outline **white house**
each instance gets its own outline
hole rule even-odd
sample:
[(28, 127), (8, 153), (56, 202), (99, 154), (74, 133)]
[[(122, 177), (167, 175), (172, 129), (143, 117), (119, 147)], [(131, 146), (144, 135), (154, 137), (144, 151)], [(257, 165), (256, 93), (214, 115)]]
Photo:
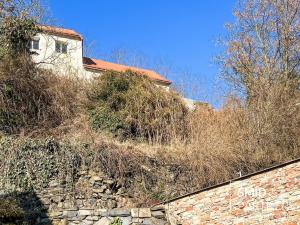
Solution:
[(171, 82), (154, 71), (137, 68), (113, 63), (97, 59), (89, 58), (83, 56), (83, 36), (73, 30), (49, 26), (40, 26), (41, 30), (32, 40), (30, 44), (31, 51), (33, 52), (33, 59), (39, 66), (59, 72), (61, 74), (68, 73), (66, 74), (75, 73), (86, 79), (90, 79), (96, 76), (101, 75), (104, 71), (111, 70), (122, 72), (130, 69), (148, 77), (159, 85), (168, 88)]

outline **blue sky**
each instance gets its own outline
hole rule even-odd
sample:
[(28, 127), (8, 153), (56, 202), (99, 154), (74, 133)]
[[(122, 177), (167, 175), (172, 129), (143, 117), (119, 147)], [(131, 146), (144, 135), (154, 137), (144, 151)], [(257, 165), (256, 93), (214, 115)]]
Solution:
[[(214, 63), (213, 58), (222, 51), (221, 47), (216, 45), (217, 39), (226, 34), (224, 24), (233, 20), (232, 11), (236, 0), (211, 0), (207, 1), (193, 0), (125, 0), (100, 0), (72, 1), (50, 0), (50, 9), (56, 25), (74, 29), (84, 35), (86, 44), (90, 46), (90, 56), (106, 59), (110, 59), (111, 52), (117, 49), (121, 49), (132, 54), (142, 56), (146, 59), (143, 66), (168, 72), (168, 77), (177, 86), (184, 86), (187, 97), (209, 102), (218, 108), (220, 91), (225, 86), (218, 80), (218, 66)], [(167, 71), (160, 68), (168, 68)]]

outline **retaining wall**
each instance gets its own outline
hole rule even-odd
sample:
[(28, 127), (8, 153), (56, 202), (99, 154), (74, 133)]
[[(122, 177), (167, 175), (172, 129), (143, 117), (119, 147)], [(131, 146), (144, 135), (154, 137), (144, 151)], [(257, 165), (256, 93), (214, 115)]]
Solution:
[[(74, 225), (78, 224), (83, 225), (120, 225), (118, 224), (127, 225), (164, 225), (168, 224), (166, 220), (164, 208), (162, 207), (155, 207), (153, 208), (135, 208), (129, 209), (125, 208), (105, 209), (83, 209), (85, 208), (77, 209), (72, 209), (64, 210), (60, 212), (53, 212), (49, 214), (49, 218), (44, 219), (46, 223), (50, 219), (54, 225)], [(43, 224), (43, 218), (40, 218), (38, 222)]]
[(124, 225), (133, 225), (137, 224), (154, 225), (163, 225), (167, 224), (164, 208), (159, 206), (152, 208), (135, 208), (135, 207), (122, 184), (116, 180), (109, 178), (100, 172), (86, 171), (81, 171), (79, 179), (76, 182), (73, 192), (66, 189), (65, 185), (62, 185), (54, 181), (49, 183), (50, 187), (41, 192), (36, 193), (40, 200), (47, 209), (48, 212), (45, 219), (39, 217), (39, 223), (50, 219), (54, 225), (73, 225), (77, 224), (84, 225), (108, 225), (117, 220), (118, 219)]
[[(81, 171), (74, 184), (72, 189), (68, 188), (68, 184), (62, 184), (55, 180), (51, 181), (47, 188), (28, 193), (20, 192), (15, 192), (13, 196), (22, 204), (19, 205), (25, 213), (26, 217), (25, 219), (26, 223), (30, 218), (30, 224), (73, 225), (112, 225), (136, 225), (140, 224), (149, 225), (164, 225), (168, 224), (165, 214), (165, 210), (163, 206), (158, 206), (151, 208), (136, 208), (121, 182), (117, 180), (109, 178), (101, 172), (85, 171)], [(16, 224), (23, 224), (21, 220)], [(0, 214), (0, 225), (1, 223), (1, 216)], [(120, 223), (116, 223), (118, 219)]]

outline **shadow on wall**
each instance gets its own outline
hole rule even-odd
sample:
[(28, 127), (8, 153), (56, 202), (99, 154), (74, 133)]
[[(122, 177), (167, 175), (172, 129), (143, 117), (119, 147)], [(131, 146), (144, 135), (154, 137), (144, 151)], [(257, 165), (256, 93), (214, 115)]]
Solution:
[(33, 225), (37, 224), (52, 225), (52, 223), (47, 215), (47, 210), (36, 194), (37, 193), (33, 192), (13, 193), (5, 195), (0, 195), (0, 225)]

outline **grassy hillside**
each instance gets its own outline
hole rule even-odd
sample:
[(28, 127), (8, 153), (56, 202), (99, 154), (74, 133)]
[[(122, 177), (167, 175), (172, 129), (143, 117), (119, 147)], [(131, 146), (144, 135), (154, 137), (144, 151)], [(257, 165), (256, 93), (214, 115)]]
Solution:
[(130, 71), (123, 73), (108, 72), (88, 84), (79, 79), (64, 77), (37, 68), (27, 57), (3, 59), (0, 68), (0, 128), (1, 132), (0, 147), (0, 159), (1, 185), (6, 188), (20, 190), (40, 189), (47, 186), (51, 179), (61, 179), (71, 187), (80, 169), (99, 169), (109, 176), (122, 180), (128, 192), (135, 196), (137, 203), (155, 200), (162, 200), (179, 195), (238, 176), (239, 171), (243, 174), (255, 171), (300, 156), (299, 109), (295, 103), (299, 96), (291, 98), (280, 95), (287, 100), (278, 105), (277, 95), (270, 96), (268, 104), (248, 105), (238, 98), (230, 98), (220, 110), (214, 110), (200, 105), (193, 111), (187, 111), (178, 94), (161, 89), (145, 78)]

